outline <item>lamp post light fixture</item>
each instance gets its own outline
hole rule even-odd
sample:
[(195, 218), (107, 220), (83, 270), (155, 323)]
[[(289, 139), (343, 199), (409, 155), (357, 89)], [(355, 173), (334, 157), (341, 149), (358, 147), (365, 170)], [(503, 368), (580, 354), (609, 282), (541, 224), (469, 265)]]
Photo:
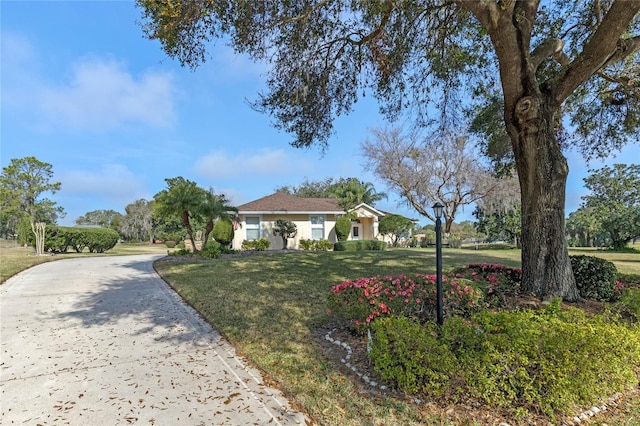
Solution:
[(441, 236), (442, 232), (442, 227), (441, 218), (443, 214), (444, 206), (440, 202), (436, 202), (432, 207), (436, 218), (435, 226), (436, 238), (436, 275), (437, 295), (436, 293), (437, 301), (437, 324), (441, 327), (443, 324), (443, 304), (442, 281), (442, 240)]

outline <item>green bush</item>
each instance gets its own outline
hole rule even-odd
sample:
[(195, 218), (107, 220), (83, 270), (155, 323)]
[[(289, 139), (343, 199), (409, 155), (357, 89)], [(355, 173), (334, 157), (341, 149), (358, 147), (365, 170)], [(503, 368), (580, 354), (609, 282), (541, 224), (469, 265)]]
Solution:
[(248, 250), (263, 251), (268, 249), (270, 245), (269, 240), (265, 238), (253, 240), (243, 240), (242, 245), (242, 250)]
[(206, 245), (206, 247), (201, 251), (201, 255), (204, 257), (213, 258), (219, 258), (222, 253), (220, 247), (221, 247), (219, 243), (215, 242), (211, 242)]
[(334, 244), (334, 251), (358, 251), (371, 250), (384, 251), (387, 247), (387, 243), (383, 241), (377, 240), (354, 240), (350, 241), (339, 241)]
[(351, 229), (351, 220), (348, 216), (344, 215), (339, 217), (336, 221), (335, 228), (336, 234), (338, 241), (346, 241), (350, 235)]
[(591, 405), (600, 400), (603, 395), (609, 395), (637, 386), (640, 363), (640, 326), (625, 324), (606, 314), (589, 317), (577, 308), (561, 309), (558, 300), (544, 310), (537, 311), (527, 310), (494, 312), (483, 310), (469, 318), (455, 317), (448, 319), (440, 329), (432, 323), (421, 324), (406, 318), (386, 317), (372, 323), (371, 361), (383, 379), (395, 383), (403, 390), (430, 398), (436, 398), (446, 394), (448, 398), (470, 398), (497, 408), (517, 413), (542, 412), (552, 417), (575, 413), (578, 407)]
[(232, 242), (234, 237), (234, 233), (233, 224), (231, 220), (226, 218), (221, 218), (216, 221), (212, 231), (212, 236), (215, 241), (224, 246), (228, 245)]
[[(51, 225), (48, 225), (45, 229), (45, 234), (44, 249), (46, 252), (57, 253), (63, 253), (67, 252), (68, 248), (71, 244), (71, 234), (68, 230), (69, 228), (60, 227)], [(33, 241), (33, 245), (35, 248), (35, 237), (32, 232)]]
[(331, 250), (334, 246), (334, 244), (327, 240), (321, 239), (322, 240), (301, 239), (299, 243), (300, 247), (304, 250), (321, 251), (327, 251)]
[(176, 246), (176, 242), (174, 241), (165, 241), (165, 244), (167, 248), (175, 248)]
[(570, 256), (571, 264), (579, 293), (582, 297), (604, 301), (610, 301), (614, 299), (616, 286), (617, 270), (613, 263), (601, 258), (582, 255), (577, 256)]
[(169, 256), (193, 256), (193, 252), (190, 250), (188, 250), (183, 247), (184, 248), (181, 248), (172, 252), (168, 253)]

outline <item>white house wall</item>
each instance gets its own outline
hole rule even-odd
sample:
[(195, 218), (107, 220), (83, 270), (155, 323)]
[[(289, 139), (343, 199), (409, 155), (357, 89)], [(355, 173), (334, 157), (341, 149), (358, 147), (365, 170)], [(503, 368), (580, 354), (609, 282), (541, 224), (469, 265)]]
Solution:
[(270, 240), (270, 250), (277, 250), (282, 249), (282, 238), (274, 234), (273, 230), (276, 219), (284, 219), (293, 222), (297, 228), (297, 235), (293, 238), (289, 238), (287, 247), (291, 249), (298, 249), (300, 239), (311, 239), (311, 229), (310, 216), (316, 216), (320, 215), (324, 216), (325, 220), (324, 224), (325, 238), (334, 243), (337, 241), (335, 231), (336, 215), (332, 214), (313, 213), (293, 214), (284, 215), (282, 214), (241, 214), (238, 218), (239, 227), (236, 229), (233, 242), (233, 249), (241, 250), (242, 242), (247, 239), (246, 234), (246, 217), (260, 217), (260, 237)]

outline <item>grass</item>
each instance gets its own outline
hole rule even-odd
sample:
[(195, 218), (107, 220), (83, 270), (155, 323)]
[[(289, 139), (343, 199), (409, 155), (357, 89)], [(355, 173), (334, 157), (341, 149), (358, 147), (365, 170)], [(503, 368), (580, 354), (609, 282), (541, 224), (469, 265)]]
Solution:
[[(333, 364), (323, 356), (315, 337), (319, 329), (329, 327), (334, 319), (326, 314), (326, 298), (331, 286), (342, 281), (367, 276), (407, 273), (435, 273), (434, 249), (403, 249), (384, 252), (300, 252), (284, 254), (258, 254), (253, 256), (212, 260), (184, 260), (170, 259), (156, 263), (157, 271), (217, 329), (225, 335), (239, 351), (261, 369), (323, 425), (470, 424), (450, 421), (443, 413), (423, 417), (424, 411), (400, 399), (385, 398), (375, 399), (357, 392), (356, 386), (349, 378), (338, 372)], [(443, 263), (446, 269), (474, 262), (502, 263), (511, 266), (519, 266), (520, 251), (447, 249), (443, 253)], [(625, 273), (640, 277), (640, 259), (628, 258), (628, 253), (607, 253), (607, 257), (616, 264), (620, 261)]]
[(167, 254), (167, 248), (162, 244), (151, 246), (147, 244), (117, 244), (114, 248), (103, 254), (93, 254), (86, 251), (82, 253), (71, 252), (53, 255), (48, 254), (41, 256), (36, 256), (33, 247), (23, 247), (19, 246), (12, 240), (0, 240), (0, 284), (6, 281), (7, 279), (21, 271), (42, 263), (67, 258), (93, 256), (125, 255), (138, 254)]

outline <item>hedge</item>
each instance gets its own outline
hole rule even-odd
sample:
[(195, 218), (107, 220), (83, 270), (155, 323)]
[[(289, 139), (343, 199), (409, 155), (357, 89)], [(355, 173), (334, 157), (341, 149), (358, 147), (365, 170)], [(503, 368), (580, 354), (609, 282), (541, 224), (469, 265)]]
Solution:
[[(45, 251), (53, 253), (65, 253), (70, 247), (80, 254), (86, 247), (92, 253), (102, 253), (114, 247), (118, 241), (119, 235), (115, 230), (108, 228), (86, 228), (64, 227), (49, 225), (45, 229), (45, 238), (44, 247)], [(30, 244), (35, 248), (35, 236), (31, 234), (29, 240)]]
[(353, 240), (351, 241), (339, 241), (334, 244), (334, 251), (358, 251), (371, 250), (384, 251), (387, 247), (387, 243), (383, 241), (375, 240)]

